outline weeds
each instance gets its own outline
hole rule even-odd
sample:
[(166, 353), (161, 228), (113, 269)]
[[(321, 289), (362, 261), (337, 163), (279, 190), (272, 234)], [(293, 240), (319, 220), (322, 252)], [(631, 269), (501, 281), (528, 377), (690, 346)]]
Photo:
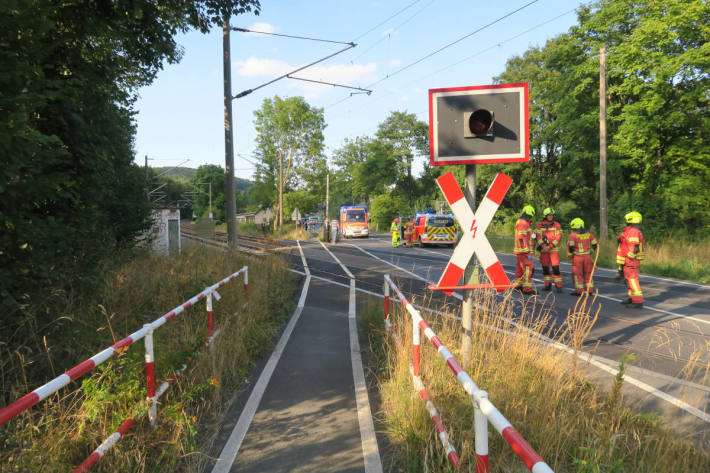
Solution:
[[(294, 282), (280, 260), (273, 258), (247, 261), (242, 257), (203, 247), (187, 246), (179, 258), (161, 257), (145, 253), (137, 255), (111, 272), (95, 296), (77, 297), (57, 309), (58, 314), (71, 319), (63, 340), (54, 339), (42, 354), (31, 359), (37, 365), (25, 384), (23, 374), (28, 363), (20, 349), (11, 367), (3, 357), (3, 383), (13, 400), (46, 380), (33, 373), (49, 373), (50, 359), (61, 372), (141, 327), (245, 264), (249, 265), (249, 306), (243, 310), (245, 300), (240, 280), (234, 281), (219, 289), (223, 300), (214, 303), (215, 325), (224, 329), (210, 350), (203, 350), (206, 331), (205, 304), (201, 303), (180, 314), (154, 333), (157, 385), (168, 379), (185, 364), (189, 366), (159, 401), (156, 429), (151, 429), (145, 415), (91, 471), (112, 472), (204, 471), (209, 461), (204, 454), (210, 449), (221, 421), (221, 414), (256, 358), (269, 350), (292, 305)], [(139, 341), (81, 379), (81, 390), (75, 383), (10, 421), (0, 431), (0, 472), (70, 471), (78, 465), (125, 420), (146, 412), (143, 343)], [(74, 351), (62, 349), (73, 344)]]
[[(593, 298), (582, 298), (563, 324), (555, 327), (545, 310), (533, 312), (534, 305), (508, 297), (501, 301), (484, 291), (477, 291), (474, 318), (473, 349), (468, 363), (462, 366), (496, 406), (555, 471), (582, 473), (618, 473), (672, 471), (710, 471), (710, 457), (693, 445), (681, 442), (654, 414), (639, 414), (623, 406), (621, 395), (624, 372), (634, 356), (626, 355), (620, 361), (620, 372), (608, 393), (585, 379), (586, 364), (544, 341), (539, 334), (579, 349), (596, 320)], [(408, 313), (397, 306), (392, 312), (393, 331), (402, 342), (401, 347), (390, 337), (382, 338), (382, 348), (375, 347), (383, 329), (375, 327), (371, 335), (374, 352), (378, 358), (378, 380), (382, 396), (382, 423), (397, 460), (397, 471), (445, 472), (449, 467), (431, 426), (426, 412), (414, 391), (408, 367), (410, 358), (411, 325)], [(473, 413), (471, 401), (432, 348), (422, 342), (422, 378), (462, 460), (461, 471), (475, 472)], [(525, 471), (521, 462), (495, 430), (489, 426), (491, 472)], [(463, 331), (453, 313), (442, 317), (423, 312), (430, 325), (459, 361), (465, 359), (457, 345)]]

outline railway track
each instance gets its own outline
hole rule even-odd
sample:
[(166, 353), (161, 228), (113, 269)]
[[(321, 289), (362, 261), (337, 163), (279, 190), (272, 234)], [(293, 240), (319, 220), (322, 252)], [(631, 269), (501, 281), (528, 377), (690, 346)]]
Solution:
[[(260, 256), (277, 251), (284, 248), (290, 248), (290, 245), (275, 239), (238, 234), (237, 237), (237, 250)], [(199, 231), (192, 222), (181, 222), (181, 236), (194, 241), (199, 241), (210, 246), (221, 247), (226, 247), (228, 242), (228, 237), (227, 232), (217, 230), (210, 232)]]

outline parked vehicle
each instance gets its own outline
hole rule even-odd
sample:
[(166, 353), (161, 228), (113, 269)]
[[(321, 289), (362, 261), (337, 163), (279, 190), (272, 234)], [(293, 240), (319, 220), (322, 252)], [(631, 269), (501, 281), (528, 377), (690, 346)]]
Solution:
[(452, 215), (427, 213), (425, 214), (417, 214), (415, 217), (415, 228), (414, 241), (421, 246), (428, 244), (446, 244), (453, 247), (456, 243), (458, 238), (458, 233), (456, 224)]
[(357, 237), (369, 237), (369, 217), (368, 208), (365, 206), (341, 206), (339, 214), (339, 223), (341, 235), (346, 238)]

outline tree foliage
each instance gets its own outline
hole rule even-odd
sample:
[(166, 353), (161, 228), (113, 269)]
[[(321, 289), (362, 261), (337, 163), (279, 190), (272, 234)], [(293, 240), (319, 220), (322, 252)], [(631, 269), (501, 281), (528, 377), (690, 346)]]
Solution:
[(260, 8), (257, 0), (182, 0), (166, 3), (143, 0), (103, 2), (32, 0), (5, 0), (0, 7), (0, 153), (3, 161), (0, 183), (0, 287), (5, 315), (28, 305), (32, 294), (56, 283), (61, 288), (92, 275), (97, 261), (118, 247), (130, 245), (149, 223), (150, 213), (143, 170), (133, 164), (134, 114), (133, 107), (137, 88), (150, 84), (164, 64), (179, 61), (182, 52), (173, 37), (193, 27), (205, 32), (229, 15)]

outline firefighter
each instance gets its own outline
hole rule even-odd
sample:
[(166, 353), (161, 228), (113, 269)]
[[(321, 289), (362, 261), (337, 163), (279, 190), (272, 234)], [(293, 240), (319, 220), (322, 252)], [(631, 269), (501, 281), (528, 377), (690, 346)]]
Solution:
[(415, 227), (413, 219), (409, 218), (404, 225), (404, 235), (407, 249), (413, 247), (413, 238), (415, 230)]
[(400, 217), (396, 217), (391, 224), (390, 232), (392, 233), (392, 247), (395, 248), (400, 246), (400, 232), (399, 230), (400, 226), (399, 221), (400, 223)]
[(567, 245), (567, 257), (571, 259), (572, 263), (572, 272), (575, 290), (570, 295), (578, 296), (586, 292), (593, 293), (593, 284), (591, 280), (593, 269), (593, 263), (591, 257), (591, 253), (592, 249), (597, 250), (598, 243), (594, 235), (584, 229), (584, 221), (580, 218), (574, 218), (570, 224), (571, 232), (568, 238)]
[(543, 220), (536, 227), (535, 232), (537, 236), (536, 240), (538, 244), (537, 249), (540, 253), (540, 263), (542, 267), (544, 278), (544, 290), (548, 291), (551, 290), (553, 282), (558, 293), (562, 293), (562, 278), (560, 270), (559, 246), (562, 236), (562, 231), (561, 226), (554, 218), (555, 210), (549, 207), (543, 210)]
[(535, 214), (534, 208), (530, 205), (525, 205), (522, 210), (522, 213), (515, 226), (514, 239), (514, 253), (517, 257), (516, 268), (514, 283), (516, 284), (515, 288), (519, 290), (524, 294), (529, 295), (536, 294), (532, 284), (532, 277), (534, 269), (534, 264), (532, 258), (532, 250), (534, 247), (534, 242), (535, 235), (532, 231), (530, 223)]
[(643, 236), (640, 225), (642, 221), (642, 215), (638, 212), (633, 211), (625, 214), (625, 220), (627, 225), (617, 239), (619, 243), (619, 250), (617, 250), (617, 263), (620, 261), (619, 254), (622, 254), (624, 258), (620, 269), (623, 273), (626, 282), (628, 293), (628, 298), (621, 303), (628, 307), (639, 308), (643, 308), (643, 295), (639, 280), (639, 271), (640, 261), (645, 257), (645, 246)]

